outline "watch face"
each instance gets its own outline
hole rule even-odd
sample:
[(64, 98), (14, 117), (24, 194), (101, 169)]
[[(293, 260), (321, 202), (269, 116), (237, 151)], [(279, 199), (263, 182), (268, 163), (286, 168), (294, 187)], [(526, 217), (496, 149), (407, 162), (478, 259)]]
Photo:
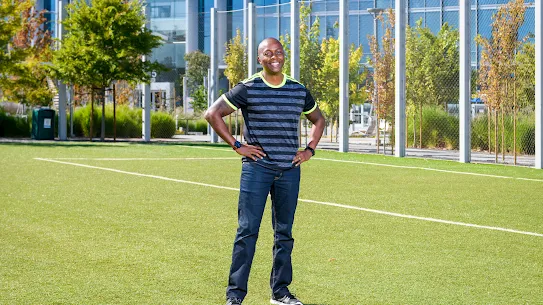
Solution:
[(241, 147), (241, 143), (238, 141), (237, 140), (234, 144), (234, 145), (236, 148), (240, 148)]

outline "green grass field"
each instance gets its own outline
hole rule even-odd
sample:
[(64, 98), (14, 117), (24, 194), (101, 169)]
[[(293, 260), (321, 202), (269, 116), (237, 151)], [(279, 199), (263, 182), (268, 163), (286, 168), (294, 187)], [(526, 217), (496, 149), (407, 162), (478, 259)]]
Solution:
[[(237, 224), (237, 200), (241, 163), (234, 152), (225, 146), (166, 144), (29, 143), (0, 144), (0, 304), (223, 304), (232, 244)], [(316, 157), (302, 166), (302, 182), (294, 232), (296, 241), (293, 256), (295, 279), (290, 289), (308, 304), (543, 304), (543, 171), (529, 168), (468, 164), (454, 162), (318, 151)], [(245, 305), (269, 304), (272, 237), (270, 212), (267, 208), (262, 225)]]

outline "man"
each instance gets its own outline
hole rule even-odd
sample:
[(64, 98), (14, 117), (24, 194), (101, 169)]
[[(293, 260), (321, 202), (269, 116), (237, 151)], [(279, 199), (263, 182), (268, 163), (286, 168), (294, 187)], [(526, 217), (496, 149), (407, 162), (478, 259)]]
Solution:
[[(231, 90), (217, 99), (204, 116), (221, 138), (243, 157), (238, 208), (238, 228), (233, 247), (232, 261), (226, 295), (228, 305), (240, 305), (247, 294), (247, 285), (260, 225), (268, 194), (272, 196), (272, 223), (274, 231), (273, 264), (270, 279), (270, 284), (272, 291), (271, 304), (288, 305), (303, 305), (300, 301), (290, 293), (288, 286), (292, 280), (291, 254), (293, 247), (292, 229), (299, 191), (300, 173), (300, 165), (311, 158), (323, 132), (325, 122), (320, 110), (307, 89), (297, 81), (282, 73), (284, 61), (284, 51), (280, 42), (274, 38), (267, 38), (260, 43), (258, 49), (258, 60), (264, 70), (238, 84)], [(246, 124), (245, 137), (247, 144), (242, 144), (231, 135), (222, 118), (240, 107)], [(298, 129), (300, 116), (303, 112), (313, 124), (310, 141), (305, 150), (299, 151)]]

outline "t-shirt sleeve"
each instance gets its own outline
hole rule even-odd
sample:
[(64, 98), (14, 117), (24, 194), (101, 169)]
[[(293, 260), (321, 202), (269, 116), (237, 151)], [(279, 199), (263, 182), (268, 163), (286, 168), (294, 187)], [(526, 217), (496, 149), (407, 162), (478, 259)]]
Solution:
[(317, 107), (317, 104), (313, 98), (308, 89), (307, 91), (305, 100), (305, 104), (303, 110), (303, 114), (307, 115), (314, 111)]
[(247, 103), (247, 90), (244, 84), (240, 82), (236, 86), (226, 93), (221, 96), (225, 102), (235, 110), (239, 108), (244, 107)]

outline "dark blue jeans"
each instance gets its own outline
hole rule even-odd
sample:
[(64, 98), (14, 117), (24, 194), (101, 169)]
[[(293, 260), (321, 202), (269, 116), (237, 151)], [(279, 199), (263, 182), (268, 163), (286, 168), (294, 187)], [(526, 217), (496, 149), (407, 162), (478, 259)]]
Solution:
[(244, 162), (242, 168), (238, 209), (238, 228), (233, 247), (232, 262), (226, 294), (229, 297), (235, 297), (243, 300), (247, 293), (247, 286), (260, 226), (268, 194), (271, 194), (272, 204), (272, 224), (274, 232), (273, 263), (270, 278), (270, 285), (274, 296), (283, 296), (289, 292), (288, 287), (292, 280), (292, 272), (291, 255), (293, 248), (294, 240), (292, 236), (292, 229), (299, 191), (300, 173), (299, 167), (283, 171), (273, 170), (259, 165), (254, 162)]

